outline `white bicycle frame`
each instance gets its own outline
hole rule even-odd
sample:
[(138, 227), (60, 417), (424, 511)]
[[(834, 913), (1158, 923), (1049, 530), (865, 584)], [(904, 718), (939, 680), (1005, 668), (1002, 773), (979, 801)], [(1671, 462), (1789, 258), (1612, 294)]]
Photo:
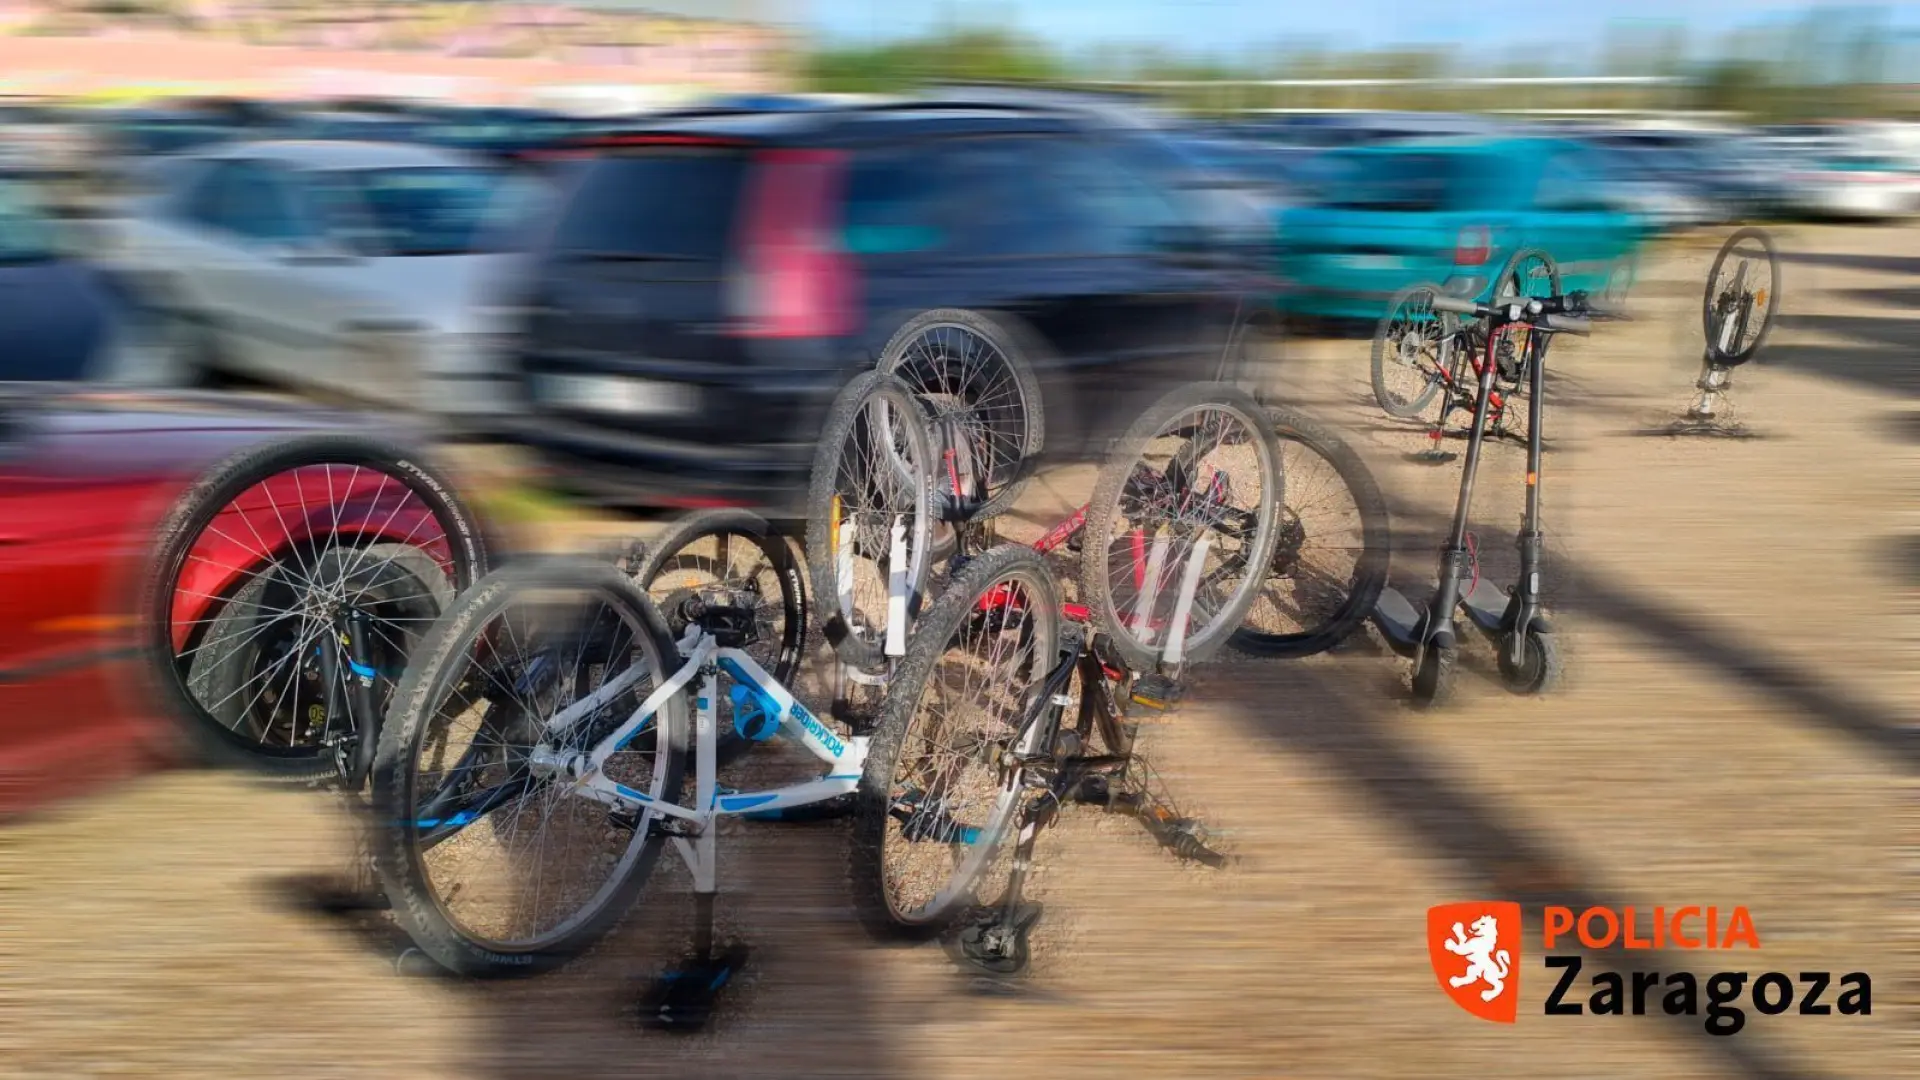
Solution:
[[(560, 756), (536, 749), (533, 763), (566, 778), (573, 793), (614, 807), (643, 810), (638, 829), (651, 828), (655, 815), (691, 822), (691, 835), (669, 836), (695, 878), (695, 892), (715, 892), (715, 819), (720, 816), (759, 813), (822, 802), (857, 790), (869, 748), (866, 737), (841, 738), (829, 729), (748, 654), (737, 648), (719, 646), (715, 638), (695, 625), (680, 644), (685, 663), (646, 698), (627, 721), (590, 750)], [(813, 780), (764, 791), (719, 793), (715, 779), (717, 736), (715, 694), (721, 672), (778, 709), (777, 724), (828, 766), (825, 774)], [(683, 694), (696, 679), (703, 680), (695, 699), (695, 807), (668, 802), (609, 779), (602, 771), (606, 760), (647, 727), (658, 723), (662, 709), (674, 696)], [(649, 672), (632, 667), (548, 720), (547, 731), (556, 736), (618, 696)]]

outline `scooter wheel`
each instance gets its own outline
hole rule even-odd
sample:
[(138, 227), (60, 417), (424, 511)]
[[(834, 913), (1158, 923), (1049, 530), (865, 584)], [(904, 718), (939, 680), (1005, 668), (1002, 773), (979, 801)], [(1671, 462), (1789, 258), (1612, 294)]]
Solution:
[(1503, 683), (1512, 693), (1527, 695), (1544, 693), (1556, 687), (1562, 675), (1562, 663), (1553, 635), (1530, 632), (1525, 635), (1520, 661), (1516, 664), (1511, 657), (1512, 634), (1503, 635), (1498, 644), (1498, 664)]
[(1415, 704), (1425, 708), (1434, 708), (1445, 704), (1452, 694), (1457, 664), (1457, 646), (1450, 644), (1443, 645), (1435, 643), (1427, 646), (1411, 678), (1411, 689)]

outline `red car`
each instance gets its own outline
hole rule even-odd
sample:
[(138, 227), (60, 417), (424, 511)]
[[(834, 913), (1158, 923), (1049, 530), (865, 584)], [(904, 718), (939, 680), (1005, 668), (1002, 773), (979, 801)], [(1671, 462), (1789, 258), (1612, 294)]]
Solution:
[(194, 757), (216, 763), (244, 763), (280, 775), (317, 776), (370, 759), (373, 725), (360, 720), (381, 709), (409, 650), (450, 597), (486, 571), (487, 548), (481, 530), (444, 477), (407, 448), (370, 435), (366, 420), (275, 402), (200, 394), (132, 394), (42, 389), (0, 391), (0, 815), (20, 811), (83, 786), (106, 782), (178, 753), (175, 736), (182, 734)]

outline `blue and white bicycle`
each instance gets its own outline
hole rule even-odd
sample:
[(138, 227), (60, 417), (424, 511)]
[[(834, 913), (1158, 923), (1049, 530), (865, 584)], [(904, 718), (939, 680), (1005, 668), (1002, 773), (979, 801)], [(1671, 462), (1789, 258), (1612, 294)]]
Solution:
[[(611, 930), (639, 894), (667, 842), (687, 861), (701, 905), (695, 949), (699, 978), (724, 981), (732, 965), (710, 938), (718, 818), (737, 815), (765, 816), (853, 794), (863, 774), (867, 740), (835, 732), (784, 686), (797, 666), (805, 621), (800, 576), (782, 537), (768, 536), (759, 520), (736, 512), (687, 522), (639, 572), (584, 558), (537, 559), (507, 565), (459, 598), (418, 650), (397, 692), (373, 771), (375, 865), (398, 922), (423, 952), (451, 971), (472, 975), (529, 974), (564, 963)], [(885, 626), (908, 608), (903, 593), (919, 589), (929, 528), (931, 450), (912, 397), (896, 380), (870, 374), (855, 380), (834, 404), (815, 470), (838, 479), (838, 546), (887, 586), (858, 613), (858, 627), (898, 653), (904, 635)], [(747, 745), (783, 731), (819, 759), (823, 771), (788, 786), (753, 792), (729, 792), (715, 782), (727, 742)], [(765, 556), (760, 574), (732, 574), (728, 544)], [(718, 553), (691, 561), (683, 555), (704, 542)], [(689, 566), (706, 571), (676, 585)]]

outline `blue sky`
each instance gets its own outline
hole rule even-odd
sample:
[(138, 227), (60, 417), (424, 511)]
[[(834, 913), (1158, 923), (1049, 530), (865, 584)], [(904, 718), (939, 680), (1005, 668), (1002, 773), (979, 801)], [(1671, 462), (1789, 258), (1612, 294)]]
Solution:
[[(1005, 0), (799, 0), (813, 29), (832, 39), (861, 41), (875, 34), (882, 39), (909, 36), (938, 25), (947, 11), (963, 22), (1004, 22), (1071, 50), (1111, 43), (1158, 43), (1183, 50), (1231, 52), (1295, 37), (1371, 47), (1400, 43), (1564, 41), (1584, 53), (1612, 23), (1685, 23), (1701, 38), (1717, 31), (1795, 17), (1811, 6), (1804, 0), (1639, 0), (1509, 5), (1387, 2), (1383, 0)], [(1897, 27), (1920, 31), (1920, 4), (1886, 4)], [(1435, 19), (1442, 10), (1457, 13), (1454, 19)]]

